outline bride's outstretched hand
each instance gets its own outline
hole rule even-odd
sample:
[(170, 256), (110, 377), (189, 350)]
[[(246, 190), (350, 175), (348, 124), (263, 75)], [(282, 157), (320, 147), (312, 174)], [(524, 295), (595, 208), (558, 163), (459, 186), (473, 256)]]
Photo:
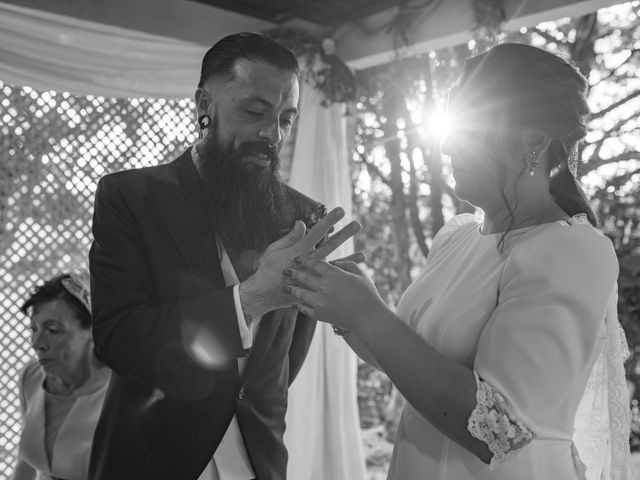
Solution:
[(296, 266), (283, 271), (286, 281), (285, 289), (298, 300), (297, 307), (301, 312), (317, 320), (329, 323), (344, 329), (356, 331), (379, 309), (387, 308), (370, 278), (356, 262), (350, 259), (342, 259), (331, 262), (319, 261), (311, 257), (304, 257), (297, 262)]

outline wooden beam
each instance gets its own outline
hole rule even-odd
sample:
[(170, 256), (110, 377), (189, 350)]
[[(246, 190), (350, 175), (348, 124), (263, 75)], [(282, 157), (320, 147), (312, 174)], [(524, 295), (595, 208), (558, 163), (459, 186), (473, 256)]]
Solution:
[[(469, 0), (439, 0), (431, 10), (423, 13), (416, 11), (407, 35), (410, 46), (406, 47), (398, 36), (394, 36), (393, 31), (386, 31), (389, 24), (396, 16), (398, 12), (397, 8), (387, 10), (341, 28), (335, 35), (338, 54), (354, 69), (363, 69), (391, 61), (399, 56), (415, 55), (467, 42), (471, 39), (474, 20)], [(529, 27), (544, 21), (556, 20), (565, 17), (573, 17), (586, 14), (601, 8), (621, 3), (619, 0), (589, 0), (585, 1), (565, 0), (505, 0), (505, 8), (508, 20), (503, 27), (507, 30), (517, 30), (524, 26)]]

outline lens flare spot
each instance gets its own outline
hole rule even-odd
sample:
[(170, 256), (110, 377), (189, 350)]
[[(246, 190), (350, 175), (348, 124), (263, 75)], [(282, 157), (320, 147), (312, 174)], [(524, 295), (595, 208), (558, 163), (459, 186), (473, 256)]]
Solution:
[(165, 398), (165, 395), (163, 391), (156, 387), (153, 391), (151, 396), (149, 397), (144, 406), (143, 409), (149, 409), (152, 405), (161, 400)]
[(188, 333), (185, 337), (190, 352), (193, 359), (198, 363), (206, 368), (215, 369), (221, 368), (229, 363), (232, 359), (229, 351), (229, 347), (222, 342), (210, 329), (201, 326), (197, 328), (195, 324), (190, 324), (190, 328), (187, 329)]

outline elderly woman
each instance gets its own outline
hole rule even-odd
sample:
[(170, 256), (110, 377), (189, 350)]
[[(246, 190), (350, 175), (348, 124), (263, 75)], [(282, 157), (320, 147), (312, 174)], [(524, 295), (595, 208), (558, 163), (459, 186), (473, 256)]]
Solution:
[(25, 302), (21, 310), (30, 317), (31, 342), (38, 359), (27, 364), (20, 378), (20, 396), (23, 419), (23, 427), (19, 450), (19, 457), (12, 479), (17, 480), (35, 479), (42, 480), (54, 479), (82, 480), (87, 478), (89, 457), (93, 435), (110, 378), (110, 371), (95, 358), (91, 333), (91, 313), (88, 289), (79, 278), (66, 274), (51, 279), (36, 288), (34, 292)]

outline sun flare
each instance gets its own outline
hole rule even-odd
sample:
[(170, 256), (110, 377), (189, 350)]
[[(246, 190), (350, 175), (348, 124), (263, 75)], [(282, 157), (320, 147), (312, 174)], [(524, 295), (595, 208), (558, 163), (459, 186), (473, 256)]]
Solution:
[(451, 125), (451, 121), (450, 114), (446, 111), (438, 109), (426, 116), (419, 128), (422, 135), (426, 137), (435, 137), (441, 139), (448, 133)]

